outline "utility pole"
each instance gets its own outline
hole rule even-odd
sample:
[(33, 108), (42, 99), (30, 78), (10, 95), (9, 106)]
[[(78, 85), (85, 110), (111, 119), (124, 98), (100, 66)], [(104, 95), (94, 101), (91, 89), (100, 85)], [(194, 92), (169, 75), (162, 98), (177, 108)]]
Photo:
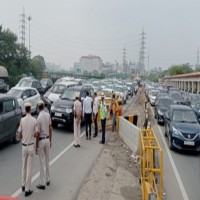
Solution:
[(30, 23), (32, 19), (32, 17), (30, 16), (28, 17), (29, 25), (29, 58), (31, 58), (31, 46), (30, 37), (31, 31), (30, 33), (31, 30)]
[(147, 71), (148, 70), (147, 75), (148, 77), (150, 73), (149, 62), (149, 49), (148, 51), (148, 67)]
[(145, 43), (146, 37), (145, 38), (146, 33), (144, 32), (144, 28), (141, 34), (141, 42), (140, 46), (139, 59), (139, 68), (138, 66), (139, 70), (139, 74), (141, 75), (141, 73), (144, 73), (145, 69), (144, 61), (145, 57), (145, 47), (146, 41)]
[(20, 29), (20, 37), (19, 37), (21, 41), (21, 43), (24, 47), (25, 45), (25, 31), (26, 27), (25, 29), (26, 21), (26, 19), (25, 10), (23, 6), (23, 11), (21, 15), (20, 13), (20, 25), (21, 23), (20, 27), (21, 31)]

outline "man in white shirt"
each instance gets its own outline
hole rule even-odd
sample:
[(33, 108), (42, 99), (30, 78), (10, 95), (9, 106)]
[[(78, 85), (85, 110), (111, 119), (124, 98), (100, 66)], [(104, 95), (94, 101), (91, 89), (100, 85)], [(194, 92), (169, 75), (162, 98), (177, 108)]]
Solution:
[(93, 136), (94, 138), (97, 137), (98, 133), (98, 123), (97, 125), (98, 111), (99, 101), (97, 96), (97, 92), (94, 92), (94, 96), (93, 107), (93, 118), (94, 120), (95, 132)]
[[(86, 139), (89, 140), (87, 139), (91, 140), (91, 125), (92, 119), (91, 121), (92, 109), (92, 104), (93, 100), (92, 99), (89, 95), (89, 94), (88, 90), (86, 93), (86, 97), (83, 102), (83, 114), (85, 119), (86, 135)], [(88, 133), (88, 126), (89, 128), (89, 136)]]

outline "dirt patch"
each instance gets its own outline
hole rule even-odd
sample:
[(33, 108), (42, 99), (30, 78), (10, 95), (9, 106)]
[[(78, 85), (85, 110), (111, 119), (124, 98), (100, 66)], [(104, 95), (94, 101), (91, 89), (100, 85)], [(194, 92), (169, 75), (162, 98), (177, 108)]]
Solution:
[[(142, 200), (141, 191), (141, 187), (139, 183), (139, 164), (134, 162), (132, 155), (133, 152), (123, 142), (117, 133), (107, 132), (108, 141), (99, 157), (96, 162), (89, 175), (82, 186), (79, 193), (77, 197), (78, 200), (108, 200), (117, 199), (132, 200), (130, 199), (138, 200)], [(140, 89), (137, 96), (133, 100), (124, 112), (124, 115), (138, 115), (138, 127), (142, 127), (144, 122), (144, 112), (143, 93)]]

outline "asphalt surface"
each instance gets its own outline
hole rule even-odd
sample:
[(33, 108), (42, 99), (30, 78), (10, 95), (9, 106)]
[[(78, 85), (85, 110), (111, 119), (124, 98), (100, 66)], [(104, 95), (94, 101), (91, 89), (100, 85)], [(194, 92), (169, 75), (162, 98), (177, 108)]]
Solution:
[(164, 135), (164, 126), (156, 124), (158, 123), (153, 119), (154, 115), (152, 117), (153, 122), (152, 126), (158, 138), (160, 144), (163, 150), (163, 155), (164, 177), (164, 189), (166, 193), (166, 199), (171, 200), (200, 200), (200, 154), (195, 152), (177, 151), (176, 149), (175, 151), (169, 150), (168, 146), (167, 139)]
[[(89, 141), (85, 139), (85, 135), (84, 132), (85, 128), (83, 125), (81, 132), (81, 148), (77, 148), (73, 147), (73, 133), (68, 130), (64, 126), (60, 126), (53, 130), (53, 134), (52, 147), (50, 151), (50, 170), (51, 182), (50, 186), (46, 186), (46, 191), (41, 191), (36, 188), (36, 186), (39, 182), (39, 160), (37, 155), (34, 156), (33, 165), (33, 175), (31, 189), (33, 189), (33, 194), (28, 198), (37, 200), (46, 199), (52, 200), (55, 199), (65, 199), (69, 200), (76, 199), (77, 194), (86, 177), (89, 173), (94, 163), (103, 149), (103, 145), (99, 144), (101, 138), (101, 134), (98, 135), (98, 137)], [(21, 143), (13, 144), (9, 142), (4, 142), (6, 143), (0, 144), (0, 196), (8, 196), (17, 197), (20, 199), (25, 199), (24, 195), (21, 191), (21, 167), (22, 161), (21, 150), (22, 148)], [(130, 97), (123, 109), (125, 109), (131, 101)]]

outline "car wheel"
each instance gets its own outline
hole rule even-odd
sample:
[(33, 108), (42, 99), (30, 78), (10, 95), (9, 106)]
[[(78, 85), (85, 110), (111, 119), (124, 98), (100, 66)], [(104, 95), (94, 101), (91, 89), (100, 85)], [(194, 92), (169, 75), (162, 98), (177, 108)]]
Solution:
[(172, 142), (171, 135), (169, 133), (168, 140), (169, 149), (173, 150), (174, 148)]
[(157, 117), (157, 124), (159, 125), (160, 124), (158, 115)]
[(18, 126), (15, 131), (15, 133), (12, 139), (13, 143), (15, 144), (19, 142), (20, 140), (19, 135)]
[(55, 128), (57, 128), (58, 124), (58, 123), (53, 121), (52, 123), (52, 127)]

